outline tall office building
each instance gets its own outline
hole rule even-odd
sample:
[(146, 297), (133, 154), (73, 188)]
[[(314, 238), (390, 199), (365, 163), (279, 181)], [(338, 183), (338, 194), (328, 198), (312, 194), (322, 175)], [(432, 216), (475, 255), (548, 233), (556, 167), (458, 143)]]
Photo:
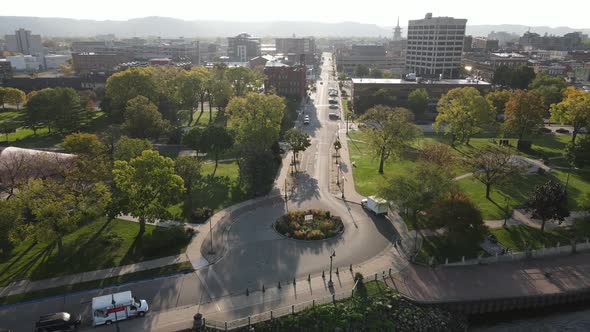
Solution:
[(21, 53), (27, 55), (41, 55), (43, 52), (43, 48), (40, 35), (32, 35), (30, 30), (26, 30), (21, 28), (21, 29), (15, 31), (15, 35), (5, 35), (6, 45), (8, 51)]
[(260, 55), (261, 55), (261, 39), (257, 37), (253, 37), (246, 33), (242, 33), (235, 37), (228, 37), (228, 47), (227, 51), (230, 61), (235, 62), (247, 62), (251, 59)]
[(454, 78), (458, 76), (460, 67), (467, 19), (457, 19), (450, 17), (432, 17), (432, 13), (427, 13), (424, 19), (414, 20), (410, 20), (408, 26), (408, 31), (406, 61), (405, 69), (407, 73), (414, 73), (418, 76), (434, 78)]

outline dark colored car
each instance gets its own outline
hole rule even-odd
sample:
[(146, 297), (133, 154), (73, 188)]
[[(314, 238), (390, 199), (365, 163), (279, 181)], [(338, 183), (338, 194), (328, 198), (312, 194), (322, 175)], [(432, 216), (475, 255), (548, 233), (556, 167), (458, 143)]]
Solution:
[(58, 313), (54, 313), (41, 316), (39, 320), (35, 326), (35, 332), (46, 332), (75, 330), (81, 323), (81, 316), (79, 315), (75, 317), (68, 313), (64, 312), (60, 312)]
[(551, 129), (543, 127), (539, 129), (539, 132), (542, 133), (550, 133), (552, 132)]
[(489, 234), (485, 237), (492, 243), (498, 243), (498, 241), (496, 237), (492, 234)]
[(564, 128), (560, 128), (555, 131), (558, 133), (565, 134), (569, 134), (570, 132), (570, 131)]

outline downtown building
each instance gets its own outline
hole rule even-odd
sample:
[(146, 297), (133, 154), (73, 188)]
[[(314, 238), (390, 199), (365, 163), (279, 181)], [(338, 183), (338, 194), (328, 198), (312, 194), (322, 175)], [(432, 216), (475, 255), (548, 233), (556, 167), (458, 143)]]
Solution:
[(21, 28), (21, 29), (15, 31), (15, 35), (5, 35), (6, 47), (7, 51), (12, 52), (21, 53), (25, 55), (32, 55), (36, 56), (44, 54), (44, 49), (42, 43), (40, 35), (35, 35), (31, 34), (31, 31), (27, 30)]
[(405, 62), (405, 69), (406, 73), (415, 73), (416, 75), (431, 78), (455, 78), (459, 76), (467, 19), (457, 19), (450, 17), (432, 17), (432, 13), (427, 13), (424, 19), (414, 20), (410, 20), (408, 25), (407, 48)]
[(348, 76), (353, 76), (357, 66), (365, 66), (371, 69), (375, 69), (391, 71), (393, 75), (400, 74), (404, 63), (403, 58), (388, 51), (386, 45), (353, 44), (350, 48), (339, 48), (336, 52), (336, 62), (338, 71), (345, 72)]
[(242, 33), (234, 37), (228, 37), (227, 40), (228, 43), (227, 54), (229, 62), (235, 62), (246, 63), (251, 59), (261, 55), (261, 39), (257, 37), (254, 37), (246, 33)]

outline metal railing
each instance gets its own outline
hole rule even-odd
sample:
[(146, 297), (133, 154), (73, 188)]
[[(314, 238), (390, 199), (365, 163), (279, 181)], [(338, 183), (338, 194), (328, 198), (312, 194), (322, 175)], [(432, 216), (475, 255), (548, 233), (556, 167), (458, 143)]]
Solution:
[(316, 299), (311, 300), (288, 306), (284, 306), (279, 308), (231, 321), (219, 321), (205, 318), (204, 323), (206, 327), (212, 328), (224, 331), (228, 331), (244, 327), (247, 327), (254, 324), (290, 315), (321, 305), (329, 303), (334, 303), (354, 296), (354, 288), (352, 290), (329, 295)]

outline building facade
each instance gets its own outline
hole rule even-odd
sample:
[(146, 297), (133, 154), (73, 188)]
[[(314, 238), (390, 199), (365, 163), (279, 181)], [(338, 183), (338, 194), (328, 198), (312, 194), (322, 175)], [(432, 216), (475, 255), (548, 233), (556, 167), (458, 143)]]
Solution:
[(43, 69), (43, 64), (37, 56), (29, 55), (19, 55), (17, 56), (7, 56), (6, 58), (11, 64), (13, 70), (16, 71), (35, 72)]
[(433, 17), (429, 12), (424, 19), (414, 20), (409, 20), (408, 31), (408, 37), (405, 67), (406, 73), (416, 73), (417, 76), (451, 78), (458, 77), (462, 54), (467, 20), (465, 19), (457, 19), (450, 17)]
[(124, 54), (94, 53), (72, 53), (72, 63), (75, 72), (82, 75), (93, 73), (111, 73), (115, 71), (117, 66), (122, 63), (127, 62), (131, 60), (129, 56)]
[(499, 42), (498, 40), (490, 39), (483, 37), (476, 37), (472, 39), (472, 43), (471, 47), (472, 51), (487, 52), (493, 51), (499, 49)]
[(0, 59), (0, 82), (10, 78), (13, 76), (12, 67), (10, 62), (6, 59)]
[(261, 39), (257, 37), (253, 37), (245, 32), (234, 37), (227, 37), (228, 45), (227, 53), (230, 62), (247, 62), (251, 59), (257, 56), (261, 55)]
[(61, 65), (66, 65), (71, 58), (71, 56), (56, 54), (48, 54), (50, 55), (45, 55), (43, 58), (44, 64), (44, 68), (47, 69), (59, 69)]
[(15, 35), (5, 35), (6, 45), (7, 51), (12, 52), (16, 52), (21, 53), (25, 55), (43, 55), (43, 48), (40, 35), (35, 35), (31, 34), (31, 31), (27, 30), (21, 28), (21, 29), (15, 31)]
[[(404, 64), (404, 60), (400, 53), (394, 54), (391, 52), (387, 52), (385, 45), (362, 45), (354, 44), (349, 48), (338, 49), (336, 53), (336, 62), (339, 71), (345, 72), (348, 76), (353, 76), (357, 66), (362, 65), (374, 69), (387, 70), (393, 73), (401, 73)], [(396, 41), (397, 45), (402, 41)]]
[(315, 39), (311, 38), (296, 38), (279, 38), (275, 39), (275, 52), (278, 54), (290, 54), (305, 55), (305, 61), (309, 64), (313, 63), (316, 54), (316, 50)]
[(302, 65), (296, 65), (292, 66), (276, 61), (270, 61), (265, 64), (264, 73), (268, 79), (265, 80), (264, 87), (266, 92), (274, 89), (279, 96), (305, 98), (307, 88), (306, 73), (306, 67)]

